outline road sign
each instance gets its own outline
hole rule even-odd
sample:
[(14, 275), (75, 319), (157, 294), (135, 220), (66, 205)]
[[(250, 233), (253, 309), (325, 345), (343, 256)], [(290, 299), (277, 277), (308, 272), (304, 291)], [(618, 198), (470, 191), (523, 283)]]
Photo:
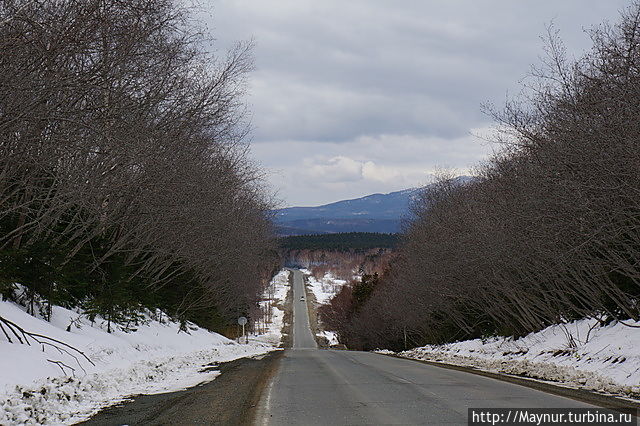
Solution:
[(245, 343), (248, 343), (248, 335), (245, 334), (245, 326), (247, 323), (248, 322), (246, 317), (242, 316), (238, 318), (238, 324), (242, 326), (242, 337), (245, 337)]

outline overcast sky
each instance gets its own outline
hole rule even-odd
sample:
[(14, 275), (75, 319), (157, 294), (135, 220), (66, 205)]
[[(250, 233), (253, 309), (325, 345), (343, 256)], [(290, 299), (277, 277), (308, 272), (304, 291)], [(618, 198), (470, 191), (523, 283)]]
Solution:
[(491, 127), (491, 120), (481, 113), (481, 103), (503, 104), (507, 94), (517, 94), (522, 79), (543, 54), (541, 36), (545, 34), (547, 24), (554, 22), (570, 53), (578, 55), (591, 45), (584, 30), (605, 21), (616, 22), (619, 11), (630, 3), (625, 0), (446, 0), (395, 1), (369, 0), (202, 0), (208, 25), (220, 51), (238, 40), (254, 39), (256, 71), (251, 75), (247, 100), (251, 110), (253, 127), (252, 156), (268, 170), (270, 183), (284, 205), (314, 205), (381, 192), (388, 192), (426, 184), (436, 168), (456, 168), (461, 174), (491, 153), (492, 147), (473, 136)]

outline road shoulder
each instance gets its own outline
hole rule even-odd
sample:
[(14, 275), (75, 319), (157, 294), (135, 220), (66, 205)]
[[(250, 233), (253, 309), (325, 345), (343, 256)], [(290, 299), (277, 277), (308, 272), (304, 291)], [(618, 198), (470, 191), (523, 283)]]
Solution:
[(154, 395), (140, 395), (125, 403), (106, 408), (87, 421), (79, 424), (95, 426), (104, 426), (118, 424), (145, 424), (152, 425), (175, 424), (205, 424), (250, 425), (262, 393), (276, 371), (284, 351), (274, 351), (263, 356), (252, 358), (243, 358), (216, 366), (222, 373), (211, 382), (181, 391)]
[(485, 371), (463, 366), (438, 362), (422, 360), (404, 357), (392, 354), (379, 354), (381, 355), (393, 357), (421, 363), (442, 368), (456, 370), (491, 378), (502, 381), (516, 384), (548, 393), (568, 398), (620, 412), (627, 413), (637, 416), (640, 411), (640, 403), (624, 399), (614, 396), (605, 395), (581, 389), (577, 389), (565, 387), (525, 377), (521, 377), (491, 372)]

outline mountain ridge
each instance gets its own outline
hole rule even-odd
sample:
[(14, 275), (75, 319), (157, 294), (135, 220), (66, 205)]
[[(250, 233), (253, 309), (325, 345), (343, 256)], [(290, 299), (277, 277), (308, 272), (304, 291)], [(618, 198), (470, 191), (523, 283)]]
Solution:
[[(422, 191), (431, 185), (423, 187), (410, 188), (386, 193), (376, 193), (357, 198), (341, 200), (319, 206), (303, 207), (296, 206), (273, 210), (274, 218), (278, 234), (282, 236), (290, 235), (323, 234), (346, 232), (364, 232), (395, 233), (400, 232), (403, 221), (410, 219), (410, 211), (409, 207), (413, 199)], [(468, 182), (472, 179), (467, 176), (460, 176), (455, 178), (461, 185)]]

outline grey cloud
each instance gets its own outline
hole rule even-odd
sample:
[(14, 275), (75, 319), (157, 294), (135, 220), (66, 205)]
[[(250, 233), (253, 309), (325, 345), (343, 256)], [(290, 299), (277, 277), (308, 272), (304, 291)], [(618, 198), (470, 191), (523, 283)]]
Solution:
[[(252, 146), (253, 154), (271, 166), (273, 186), (279, 189), (285, 204), (312, 205), (348, 198), (353, 198), (370, 193), (394, 191), (429, 183), (432, 174), (439, 168), (455, 168), (461, 173), (467, 173), (474, 164), (491, 153), (494, 148), (471, 135), (453, 139), (411, 135), (380, 135), (373, 137), (362, 137), (346, 142), (300, 142), (290, 141), (257, 143)], [(477, 133), (483, 133), (483, 129), (478, 129)]]
[[(538, 0), (534, 1), (492, 0), (427, 1), (339, 0), (217, 0), (203, 3), (218, 48), (222, 50), (236, 40), (254, 38), (257, 71), (251, 77), (251, 92), (247, 99), (253, 112), (255, 156), (268, 167), (278, 167), (260, 146), (288, 146), (280, 155), (290, 162), (298, 162), (296, 144), (306, 144), (305, 152), (326, 150), (328, 159), (339, 155), (338, 144), (348, 151), (361, 138), (388, 135), (410, 135), (415, 140), (429, 140), (430, 157), (421, 158), (424, 169), (431, 169), (440, 158), (454, 162), (453, 166), (462, 167), (478, 159), (474, 150), (450, 150), (474, 128), (487, 127), (489, 119), (480, 112), (480, 104), (486, 100), (501, 105), (507, 92), (516, 93), (519, 83), (542, 53), (541, 37), (547, 24), (554, 21), (570, 52), (580, 53), (590, 42), (582, 30), (605, 19), (616, 20), (619, 10), (630, 2), (621, 0)], [(328, 190), (309, 186), (321, 199), (330, 196)], [(398, 150), (416, 149), (410, 142), (396, 142)], [(291, 203), (300, 198), (288, 193), (284, 195)], [(390, 160), (382, 159), (375, 163), (383, 167)]]

